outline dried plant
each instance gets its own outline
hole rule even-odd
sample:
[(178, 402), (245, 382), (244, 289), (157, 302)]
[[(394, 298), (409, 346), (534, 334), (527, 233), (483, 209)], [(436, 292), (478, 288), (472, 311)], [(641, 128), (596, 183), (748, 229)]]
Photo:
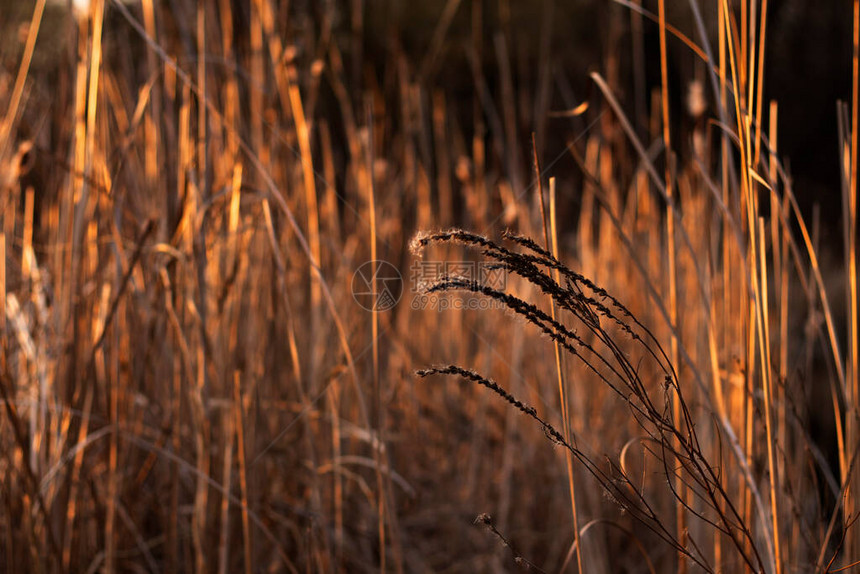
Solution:
[[(755, 571), (763, 571), (765, 566), (751, 531), (729, 493), (724, 489), (719, 461), (711, 461), (702, 446), (675, 370), (658, 340), (617, 299), (585, 277), (571, 270), (529, 238), (505, 232), (504, 237), (523, 248), (525, 253), (512, 251), (484, 237), (458, 230), (416, 236), (412, 244), (416, 251), (435, 243), (453, 242), (476, 248), (502, 269), (523, 278), (553, 299), (589, 335), (580, 335), (575, 327), (567, 327), (562, 319), (554, 320), (536, 305), (477, 281), (455, 277), (444, 277), (427, 287), (428, 293), (462, 290), (481, 294), (499, 301), (558, 343), (585, 368), (621, 398), (648, 440), (647, 451), (661, 463), (666, 485), (675, 499), (696, 517), (728, 536), (746, 564)], [(422, 378), (435, 374), (455, 375), (487, 387), (540, 424), (549, 439), (569, 450), (614, 501), (633, 517), (647, 525), (662, 539), (708, 572), (716, 570), (692, 538), (685, 542), (677, 538), (671, 518), (661, 515), (646, 493), (616, 460), (596, 461), (567, 440), (533, 408), (522, 403), (498, 384), (460, 366), (450, 365), (417, 371)], [(642, 363), (634, 364), (621, 336), (633, 342), (656, 366), (660, 380), (642, 380)], [(677, 478), (705, 505), (701, 511), (690, 507), (686, 499), (672, 488)], [(674, 419), (671, 406), (675, 395), (681, 404), (682, 419)], [(565, 282), (557, 283), (550, 273), (558, 270)]]

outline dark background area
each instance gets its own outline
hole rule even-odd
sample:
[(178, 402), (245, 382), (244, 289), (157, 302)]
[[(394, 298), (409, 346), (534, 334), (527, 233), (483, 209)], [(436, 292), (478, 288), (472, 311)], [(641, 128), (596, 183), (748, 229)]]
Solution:
[(790, 165), (799, 200), (807, 213), (811, 213), (812, 203), (819, 202), (822, 208), (823, 236), (840, 245), (841, 207), (839, 152), (837, 118), (837, 101), (851, 102), (851, 2), (803, 2), (796, 0), (772, 2), (773, 16), (769, 19), (773, 37), (768, 44), (766, 70), (766, 97), (779, 102), (779, 149)]
[[(808, 222), (812, 221), (814, 204), (821, 208), (821, 241), (833, 246), (835, 258), (842, 252), (840, 171), (837, 119), (837, 101), (851, 102), (851, 1), (774, 0), (768, 3), (763, 121), (767, 121), (767, 103), (774, 99), (778, 104), (778, 152), (793, 179), (795, 194)], [(635, 118), (638, 107), (648, 113), (648, 103), (636, 103), (630, 8), (608, 0), (584, 0), (576, 2), (502, 2), (484, 0), (481, 7), (484, 26), (482, 57), (488, 86), (498, 101), (497, 61), (492, 31), (509, 30), (513, 45), (509, 47), (517, 87), (537, 83), (535, 63), (541, 60), (541, 42), (548, 25), (551, 32), (549, 52), (555, 76), (552, 86), (552, 109), (564, 109), (566, 104), (558, 85), (567, 82), (578, 99), (587, 99), (591, 91), (588, 71), (595, 70), (612, 80), (613, 71), (608, 69), (609, 55), (616, 57), (615, 86), (629, 116)], [(395, 25), (401, 30), (400, 47), (415, 61), (425, 54), (446, 1), (420, 3), (369, 2), (388, 5), (388, 9), (371, 12), (370, 26), (389, 27)], [(434, 71), (433, 81), (469, 102), (475, 89), (466, 56), (471, 42), (473, 9), (470, 2), (461, 2), (438, 60), (445, 62)], [(671, 109), (680, 132), (675, 144), (684, 147), (686, 86), (694, 79), (705, 79), (705, 69), (700, 60), (683, 43), (669, 35)], [(645, 81), (645, 96), (660, 85), (658, 26), (643, 17)], [(701, 43), (688, 1), (667, 2), (667, 20), (697, 43)], [(699, 5), (716, 58), (717, 0), (704, 0)], [(657, 0), (645, 0), (642, 7), (655, 15), (658, 9)], [(521, 124), (523, 138), (535, 127)], [(548, 139), (559, 123), (550, 121)], [(711, 103), (710, 83), (705, 81), (706, 93)], [(517, 60), (533, 64), (517, 67)], [(385, 35), (379, 37), (383, 49)]]

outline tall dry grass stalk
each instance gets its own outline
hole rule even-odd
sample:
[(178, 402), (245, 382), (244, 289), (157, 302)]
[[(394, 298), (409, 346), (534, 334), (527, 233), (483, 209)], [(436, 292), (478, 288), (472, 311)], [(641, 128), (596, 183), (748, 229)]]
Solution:
[[(818, 239), (820, 223), (805, 221), (790, 172), (777, 153), (778, 122), (796, 121), (764, 98), (769, 2), (670, 3), (617, 0), (602, 13), (608, 44), (590, 76), (573, 69), (583, 59), (560, 44), (559, 22), (574, 22), (564, 38), (588, 34), (581, 6), (508, 2), (389, 3), (381, 13), (373, 3), (198, 0), (127, 3), (95, 1), (76, 14), (40, 0), (20, 20), (2, 19), (0, 84), (0, 335), (0, 571), (495, 572), (522, 566), (545, 572), (685, 571), (832, 572), (857, 567), (858, 474), (857, 175), (860, 3), (853, 1), (853, 93), (838, 109), (843, 202), (844, 264)], [(391, 262), (403, 275), (403, 300), (390, 311), (367, 314), (351, 292), (353, 273), (363, 262)], [(416, 236), (423, 260), (406, 245), (422, 229), (454, 229)], [(506, 278), (501, 286), (468, 269)], [(439, 373), (471, 384), (450, 384)]]

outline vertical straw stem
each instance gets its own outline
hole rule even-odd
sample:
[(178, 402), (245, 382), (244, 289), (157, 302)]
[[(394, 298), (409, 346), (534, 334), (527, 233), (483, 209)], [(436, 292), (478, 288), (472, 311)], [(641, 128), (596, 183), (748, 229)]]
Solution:
[(240, 371), (235, 371), (233, 379), (233, 413), (236, 436), (240, 492), (241, 498), (241, 516), (243, 539), (244, 561), (244, 574), (249, 574), (256, 571), (253, 558), (252, 536), (250, 527), (247, 467), (243, 415), (243, 398), (241, 388), (241, 375)]
[(777, 494), (778, 470), (775, 462), (774, 447), (774, 437), (772, 419), (772, 406), (773, 398), (772, 394), (771, 359), (769, 329), (767, 265), (764, 218), (759, 217), (757, 227), (759, 246), (760, 277), (759, 288), (757, 295), (759, 311), (756, 316), (760, 354), (762, 387), (764, 403), (765, 428), (767, 437), (767, 449), (771, 503), (771, 513), (776, 566), (775, 574), (782, 574), (782, 565), (778, 511)]
[(198, 0), (197, 7), (197, 85), (199, 90), (197, 136), (197, 156), (198, 180), (197, 185), (202, 193), (206, 193), (207, 154), (206, 145), (207, 131), (206, 127), (207, 117), (205, 100), (207, 92), (206, 71), (206, 22), (205, 15), (206, 11), (205, 0)]
[[(569, 489), (571, 500), (571, 507), (572, 511), (577, 563), (577, 572), (584, 572), (582, 562), (582, 545), (580, 537), (579, 522), (576, 499), (576, 492), (572, 461), (572, 456), (569, 450), (565, 450)], [(556, 340), (554, 346), (560, 398), (560, 402), (563, 406), (563, 428), (566, 435), (566, 440), (570, 441), (570, 418), (568, 400), (566, 392), (566, 386), (562, 364), (562, 358), (560, 344)], [(559, 253), (557, 238), (556, 213), (556, 191), (555, 178), (550, 178), (550, 217), (552, 248), (553, 255), (558, 259)], [(559, 269), (554, 269), (555, 281), (560, 284), (560, 276)], [(555, 302), (552, 306), (552, 317), (555, 321)]]
[[(159, 170), (157, 163), (158, 159), (159, 122), (162, 115), (161, 94), (159, 90), (153, 89), (152, 94), (144, 122), (145, 154), (144, 171), (148, 186), (156, 186)], [(157, 38), (154, 0), (142, 0), (141, 7), (145, 28), (150, 37)], [(147, 51), (147, 72), (155, 77), (159, 66), (158, 59), (152, 51)], [(166, 212), (167, 206), (166, 201), (163, 206)]]
[[(778, 383), (774, 390), (774, 401), (777, 406), (776, 435), (778, 443), (788, 449), (788, 434), (785, 399), (786, 395), (786, 383), (788, 375), (788, 312), (789, 264), (788, 240), (790, 228), (782, 225), (783, 218), (779, 215), (787, 205), (785, 198), (781, 201), (777, 191), (777, 144), (778, 106), (776, 101), (771, 101), (769, 112), (769, 169), (770, 179), (774, 188), (771, 194), (772, 246), (774, 257), (774, 279), (779, 282), (779, 293), (778, 297), (779, 313), (778, 319), (779, 339)], [(778, 466), (781, 473), (790, 472), (783, 456), (779, 462)], [(789, 548), (794, 547), (793, 540), (789, 540)], [(794, 527), (793, 532), (798, 531)]]
[[(558, 259), (558, 250), (556, 220), (555, 178), (550, 178), (550, 210), (548, 227), (546, 208), (543, 193), (540, 165), (537, 151), (535, 134), (532, 132), (532, 142), (534, 154), (534, 167), (537, 180), (537, 186), (545, 244), (547, 248), (552, 250), (554, 256)], [(577, 564), (577, 572), (583, 573), (582, 558), (582, 547), (580, 538), (575, 486), (571, 450), (565, 449), (566, 466), (573, 521)], [(559, 395), (562, 417), (562, 427), (565, 441), (570, 442), (570, 425), (567, 394), (559, 342), (555, 341), (554, 346)], [(550, 309), (552, 321), (556, 321), (556, 308), (555, 301), (550, 296)], [(557, 268), (554, 272), (556, 282), (560, 284), (560, 275)]]
[[(850, 333), (849, 352), (850, 391), (845, 394), (851, 397), (847, 414), (848, 438), (847, 445), (856, 444), (860, 433), (860, 414), (858, 410), (858, 398), (860, 398), (860, 372), (858, 368), (860, 349), (860, 335), (858, 327), (857, 250), (857, 207), (858, 163), (858, 109), (860, 73), (860, 0), (854, 0), (853, 38), (851, 142), (850, 177), (848, 191), (848, 200), (847, 259)], [(845, 519), (847, 523), (857, 511), (857, 497), (860, 490), (860, 475), (856, 474), (847, 492)], [(849, 548), (849, 558), (856, 560), (860, 554), (860, 543), (854, 535), (854, 541)], [(844, 458), (848, 457), (847, 451)]]
[[(295, 70), (291, 68), (287, 76), (289, 83), (288, 91), (290, 104), (299, 144), (303, 181), (305, 193), (308, 222), (308, 240), (312, 257), (318, 265), (322, 265), (320, 244), (318, 204), (310, 136), (310, 129), (304, 114), (304, 110)], [(318, 281), (313, 281), (311, 287), (311, 308), (315, 310), (319, 307), (321, 300), (321, 292)]]
[[(762, 335), (761, 314), (762, 300), (760, 296), (758, 264), (758, 245), (755, 215), (756, 209), (749, 156), (750, 148), (750, 117), (741, 106), (742, 89), (738, 81), (743, 71), (739, 69), (743, 62), (744, 50), (736, 56), (732, 42), (729, 42), (729, 53), (735, 89), (734, 97), (739, 139), (741, 178), (741, 194), (742, 216), (745, 208), (747, 229), (750, 236), (748, 255), (750, 272), (752, 283), (752, 296), (757, 299), (750, 302), (749, 315), (751, 324), (757, 324), (760, 337)], [(778, 532), (773, 532), (766, 540), (774, 571), (779, 574), (781, 570), (779, 556)], [(750, 328), (747, 349), (748, 380), (752, 381), (755, 353), (755, 328)], [(747, 403), (747, 436), (748, 454), (752, 450), (752, 407), (748, 396)], [(722, 16), (725, 20), (727, 30), (730, 26), (729, 4), (725, 0), (722, 3)], [(767, 376), (769, 364), (765, 364), (762, 378)], [(775, 506), (772, 521), (775, 522)], [(772, 504), (777, 503), (772, 495)], [(742, 27), (742, 40), (745, 38)]]
[(384, 482), (381, 470), (382, 458), (383, 422), (379, 373), (378, 320), (376, 275), (377, 271), (377, 236), (373, 168), (373, 119), (372, 106), (368, 102), (367, 109), (366, 155), (367, 165), (367, 188), (370, 231), (371, 269), (370, 283), (373, 305), (371, 316), (372, 335), (371, 339), (372, 353), (372, 389), (373, 403), (371, 424), (379, 435), (374, 443), (374, 453), (377, 488), (378, 537), (380, 564), (380, 571), (385, 573), (387, 564), (385, 519), (386, 513), (386, 499)]
[[(671, 203), (673, 196), (672, 165), (672, 153), (668, 88), (668, 60), (666, 42), (666, 25), (665, 0), (659, 0), (658, 7), (660, 54), (661, 76), (661, 92), (665, 169), (665, 189), (668, 200), (666, 207), (666, 215), (669, 295), (668, 309), (672, 330), (670, 337), (670, 356), (672, 364), (679, 365), (679, 348), (675, 330), (677, 326), (677, 297), (675, 235), (675, 224)], [(683, 547), (686, 543), (686, 514), (684, 504), (676, 505), (676, 519), (677, 539)], [(673, 399), (673, 417), (675, 421), (681, 421), (681, 408), (679, 395), (675, 393)], [(675, 480), (676, 492), (682, 500), (686, 498), (685, 482), (679, 474)], [(678, 573), (683, 574), (687, 573), (687, 560), (680, 548), (678, 554)]]
[[(755, 151), (753, 165), (758, 165), (760, 156), (762, 115), (762, 109), (764, 78), (764, 62), (766, 52), (765, 48), (766, 32), (766, 22), (768, 10), (768, 0), (762, 0), (762, 8), (761, 12), (758, 51), (758, 65), (756, 83), (756, 114), (755, 112), (756, 124)], [(770, 140), (771, 145), (775, 145), (775, 140)]]
[(230, 542), (230, 500), (226, 493), (231, 492), (232, 486), (233, 447), (234, 435), (232, 413), (226, 409), (222, 416), (224, 428), (224, 435), (222, 477), (222, 482), (224, 489), (221, 499), (220, 533), (218, 546), (219, 550), (218, 570), (219, 574), (227, 574), (229, 570)]
[[(78, 265), (78, 260), (82, 259), (80, 242), (82, 241), (86, 222), (87, 207), (89, 202), (89, 184), (86, 179), (91, 173), (95, 150), (96, 126), (96, 115), (98, 104), (99, 85), (102, 51), (102, 37), (104, 10), (103, 0), (98, 0), (91, 5), (90, 17), (92, 24), (92, 29), (88, 76), (83, 178), (81, 179), (80, 196), (74, 211), (73, 238), (71, 267)], [(115, 532), (115, 523), (118, 482), (118, 440), (117, 433), (111, 433), (108, 460), (108, 490), (106, 504), (105, 531), (105, 571), (109, 573), (114, 572), (116, 543)], [(110, 406), (110, 419), (113, 424), (118, 424), (118, 394), (119, 386), (108, 391)], [(74, 283), (70, 281), (69, 288), (74, 290)], [(113, 384), (118, 385), (118, 380), (114, 379)], [(72, 272), (73, 277), (77, 274)]]

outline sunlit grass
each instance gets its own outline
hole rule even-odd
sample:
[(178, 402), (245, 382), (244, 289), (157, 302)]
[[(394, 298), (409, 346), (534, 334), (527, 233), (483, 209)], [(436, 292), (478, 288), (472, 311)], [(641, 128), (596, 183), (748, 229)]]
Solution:
[[(0, 300), (0, 402), (0, 558), (3, 571), (299, 571), (496, 572), (524, 566), (548, 572), (689, 571), (835, 572), (860, 561), (857, 530), (858, 362), (856, 217), (860, 4), (854, 0), (853, 100), (839, 107), (845, 261), (833, 271), (816, 222), (804, 220), (778, 146), (778, 103), (763, 101), (768, 2), (718, 0), (682, 28), (660, 0), (653, 15), (636, 2), (616, 2), (607, 23), (635, 53), (607, 50), (599, 71), (581, 72), (591, 92), (578, 100), (554, 56), (557, 41), (537, 33), (532, 47), (514, 32), (526, 7), (517, 3), (445, 2), (426, 32), (427, 51), (416, 56), (397, 42), (413, 25), (405, 8), (384, 22), (362, 2), (291, 3), (257, 0), (246, 6), (221, 0), (124, 3), (93, 1), (73, 14), (38, 0), (28, 21), (13, 22), (19, 42), (0, 43), (9, 66), (0, 74)], [(370, 314), (352, 298), (352, 275), (361, 264), (380, 259), (399, 268), (404, 298), (390, 311)], [(506, 276), (503, 286), (443, 272), (415, 292), (414, 263), (492, 264)], [(413, 309), (411, 297), (480, 297), (499, 304), (482, 310)], [(659, 83), (645, 94), (645, 29), (658, 36)], [(695, 59), (695, 79), (670, 75), (673, 49)], [(538, 9), (543, 32), (568, 8)]]

